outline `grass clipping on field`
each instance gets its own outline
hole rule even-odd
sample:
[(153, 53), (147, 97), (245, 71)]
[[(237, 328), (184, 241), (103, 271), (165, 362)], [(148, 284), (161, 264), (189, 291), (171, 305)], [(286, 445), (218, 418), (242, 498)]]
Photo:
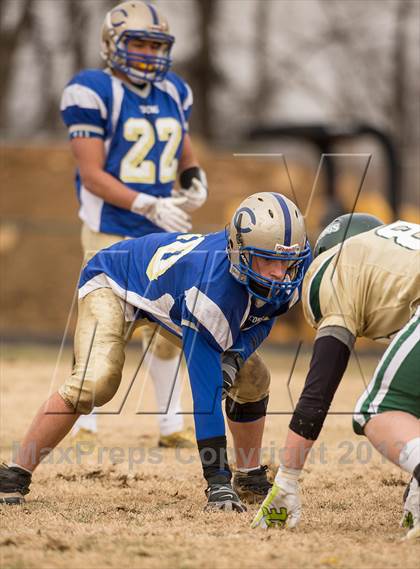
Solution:
[[(402, 495), (408, 477), (392, 465), (383, 461), (362, 438), (352, 435), (349, 416), (329, 417), (319, 446), (305, 469), (302, 484), (303, 516), (297, 530), (250, 530), (249, 524), (258, 506), (248, 506), (248, 513), (203, 513), (205, 487), (195, 450), (184, 449), (178, 452), (156, 448), (156, 421), (154, 416), (140, 416), (128, 412), (122, 415), (100, 417), (99, 448), (120, 448), (120, 454), (103, 451), (102, 464), (98, 465), (96, 450), (75, 464), (65, 464), (61, 451), (36, 471), (27, 503), (19, 507), (0, 507), (1, 532), (0, 545), (2, 569), (37, 568), (121, 567), (140, 568), (228, 568), (281, 567), (304, 568), (328, 567), (347, 568), (418, 567), (420, 542), (400, 542), (404, 532), (398, 526), (402, 508)], [(46, 370), (55, 360), (49, 351), (36, 356), (21, 354), (3, 361), (2, 394), (2, 457), (7, 459), (16, 436), (21, 437), (35, 410), (44, 397)], [(265, 436), (265, 459), (270, 461), (269, 451), (277, 449), (281, 445), (290, 417), (286, 415), (269, 415)], [(273, 377), (273, 386), (270, 404), (272, 409), (284, 405), (283, 355), (269, 361)], [(360, 390), (351, 365), (346, 383), (338, 396), (337, 406), (349, 399), (354, 401)], [(143, 450), (145, 459), (129, 468), (127, 461), (128, 449), (135, 446)]]

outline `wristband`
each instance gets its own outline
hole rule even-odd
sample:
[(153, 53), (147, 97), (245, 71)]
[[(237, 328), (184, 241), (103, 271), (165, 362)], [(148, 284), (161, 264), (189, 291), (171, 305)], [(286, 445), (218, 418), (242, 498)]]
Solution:
[(187, 189), (191, 187), (193, 178), (199, 179), (203, 184), (203, 185), (207, 186), (204, 173), (201, 168), (195, 166), (187, 169), (183, 171), (180, 175), (180, 184), (183, 189)]

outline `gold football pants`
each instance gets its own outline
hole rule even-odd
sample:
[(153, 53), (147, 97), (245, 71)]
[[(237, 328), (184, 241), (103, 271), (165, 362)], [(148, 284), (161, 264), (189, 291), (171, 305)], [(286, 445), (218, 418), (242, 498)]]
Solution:
[[(155, 325), (145, 323), (136, 332), (136, 338), (141, 339), (144, 346), (150, 346), (150, 351), (156, 356), (164, 360), (168, 360), (176, 357), (179, 352), (174, 344), (169, 341), (163, 334), (157, 334), (152, 342), (151, 339), (155, 329)], [(107, 248), (116, 243), (129, 238), (114, 234), (109, 234), (92, 231), (86, 224), (82, 224), (81, 239), (84, 256), (84, 263), (86, 263), (95, 255), (98, 250)]]
[[(110, 288), (101, 288), (90, 293), (78, 302), (78, 318), (74, 342), (75, 363), (71, 375), (59, 390), (60, 395), (77, 413), (89, 414), (95, 406), (100, 407), (112, 399), (120, 385), (125, 357), (125, 348), (135, 329), (144, 325), (144, 321), (127, 322), (124, 315), (123, 304)], [(261, 400), (268, 394), (270, 375), (261, 358), (255, 353), (247, 361), (238, 375), (237, 380), (229, 396), (240, 404)], [(179, 349), (180, 340), (158, 327), (157, 334), (175, 349)]]

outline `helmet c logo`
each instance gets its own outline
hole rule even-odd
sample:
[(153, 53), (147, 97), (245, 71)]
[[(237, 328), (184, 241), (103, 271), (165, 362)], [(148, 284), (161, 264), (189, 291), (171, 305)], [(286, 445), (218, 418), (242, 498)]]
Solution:
[[(127, 13), (124, 9), (120, 8), (116, 10), (115, 10), (111, 13), (111, 17), (112, 25), (116, 27), (117, 27), (125, 23), (125, 18), (129, 17)], [(118, 13), (122, 13), (123, 15), (124, 16), (119, 16), (120, 18), (124, 18), (119, 21), (113, 21), (118, 17)]]
[(249, 227), (242, 227), (242, 220), (245, 213), (249, 216), (250, 225), (256, 225), (256, 218), (254, 212), (250, 208), (246, 207), (242, 207), (236, 212), (233, 223), (235, 227), (239, 233), (247, 233), (252, 231), (252, 227), (248, 226)]

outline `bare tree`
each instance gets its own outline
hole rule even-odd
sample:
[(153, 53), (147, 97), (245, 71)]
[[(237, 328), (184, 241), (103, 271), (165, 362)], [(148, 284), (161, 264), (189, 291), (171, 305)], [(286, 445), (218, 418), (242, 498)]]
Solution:
[(88, 24), (88, 20), (86, 12), (83, 7), (83, 3), (78, 0), (67, 0), (66, 6), (67, 16), (69, 24), (68, 29), (68, 46), (73, 55), (74, 71), (80, 70), (86, 67), (86, 52), (85, 41)]
[(418, 101), (420, 94), (420, 83), (417, 73), (420, 69), (415, 70), (411, 70), (408, 61), (408, 52), (409, 48), (408, 33), (408, 26), (411, 20), (416, 17), (416, 7), (414, 2), (399, 2), (397, 6), (395, 18), (395, 35), (394, 48), (392, 56), (393, 62), (393, 77), (390, 83), (391, 87), (390, 108), (394, 133), (398, 140), (398, 144), (402, 146), (408, 142), (412, 142), (417, 130), (418, 136), (418, 122), (411, 120), (411, 113), (413, 105), (413, 100)]
[(263, 122), (265, 117), (266, 111), (273, 104), (273, 96), (276, 89), (277, 83), (275, 76), (271, 73), (268, 41), (269, 41), (270, 3), (266, 2), (258, 2), (256, 8), (255, 52), (256, 74), (256, 85), (252, 103), (254, 119), (257, 123)]
[[(310, 7), (318, 6), (322, 19), (312, 31), (297, 25), (282, 31), (283, 39), (275, 53), (271, 53), (271, 61), (275, 60), (278, 73), (268, 74), (268, 84), (265, 79), (264, 58), (268, 61), (267, 46), (262, 39), (255, 46), (255, 55), (259, 76), (255, 93), (255, 102), (263, 100), (267, 91), (275, 94), (271, 101), (265, 100), (265, 105), (253, 105), (253, 117), (261, 110), (259, 119), (264, 118), (265, 109), (272, 109), (276, 104), (281, 118), (282, 97), (288, 91), (318, 103), (325, 111), (325, 120), (334, 120), (338, 122), (366, 122), (393, 135), (395, 145), (401, 154), (403, 188), (411, 188), (412, 197), (418, 184), (419, 168), (414, 166), (413, 156), (418, 155), (420, 143), (420, 82), (418, 78), (420, 72), (418, 43), (419, 39), (419, 3), (408, 0), (393, 2), (378, 2), (367, 0), (363, 3), (337, 0), (319, 0)], [(259, 2), (256, 27), (264, 26), (264, 10), (268, 9), (269, 2)], [(306, 64), (307, 60), (321, 62), (318, 68)], [(330, 82), (325, 81), (325, 73), (328, 69)]]
[[(14, 71), (13, 63), (22, 37), (30, 37), (32, 30), (34, 21), (33, 14), (33, 0), (24, 0), (16, 22), (7, 28), (3, 24), (0, 28), (0, 76), (1, 80), (0, 99), (0, 123), (4, 129), (6, 123), (6, 109)], [(0, 22), (4, 22), (4, 17), (7, 9), (10, 4), (9, 0), (0, 0)]]
[[(340, 2), (321, 2), (329, 19), (329, 40), (335, 42), (339, 51), (337, 61), (333, 62), (339, 85), (336, 107), (336, 115), (372, 123), (392, 135), (396, 147), (401, 155), (401, 165), (402, 187), (416, 187), (419, 180), (412, 179), (408, 162), (413, 149), (418, 153), (420, 142), (419, 124), (420, 118), (418, 101), (420, 93), (418, 48), (414, 47), (417, 64), (414, 70), (410, 64), (410, 50), (413, 50), (413, 41), (410, 46), (409, 31), (414, 19), (419, 24), (419, 3), (404, 0), (399, 2), (389, 2), (378, 5), (378, 2), (365, 2), (362, 7), (353, 3), (352, 10), (359, 10), (356, 16), (358, 23), (369, 22), (370, 28), (360, 31), (360, 25), (349, 25), (342, 10), (347, 8)], [(393, 33), (384, 39), (379, 32), (376, 37), (372, 37), (372, 27), (377, 23), (378, 9), (385, 9), (390, 17)], [(413, 177), (420, 175), (417, 170)]]
[(210, 139), (213, 135), (214, 113), (214, 95), (215, 87), (223, 82), (223, 77), (218, 67), (213, 47), (212, 32), (217, 24), (217, 18), (218, 0), (194, 0), (198, 21), (198, 34), (200, 41), (199, 48), (194, 56), (179, 66), (191, 84), (194, 93), (195, 101), (193, 118), (195, 131)]
[[(402, 163), (405, 163), (405, 148), (414, 142), (415, 134), (413, 131), (413, 125), (410, 114), (410, 89), (409, 72), (407, 64), (407, 24), (412, 13), (412, 9), (413, 5), (409, 2), (400, 2), (397, 6), (395, 18), (395, 37), (393, 55), (393, 78), (390, 96), (389, 98), (391, 126), (396, 144), (397, 148), (402, 152)], [(409, 174), (408, 176), (406, 168), (400, 168), (400, 174), (403, 188), (411, 183)]]

